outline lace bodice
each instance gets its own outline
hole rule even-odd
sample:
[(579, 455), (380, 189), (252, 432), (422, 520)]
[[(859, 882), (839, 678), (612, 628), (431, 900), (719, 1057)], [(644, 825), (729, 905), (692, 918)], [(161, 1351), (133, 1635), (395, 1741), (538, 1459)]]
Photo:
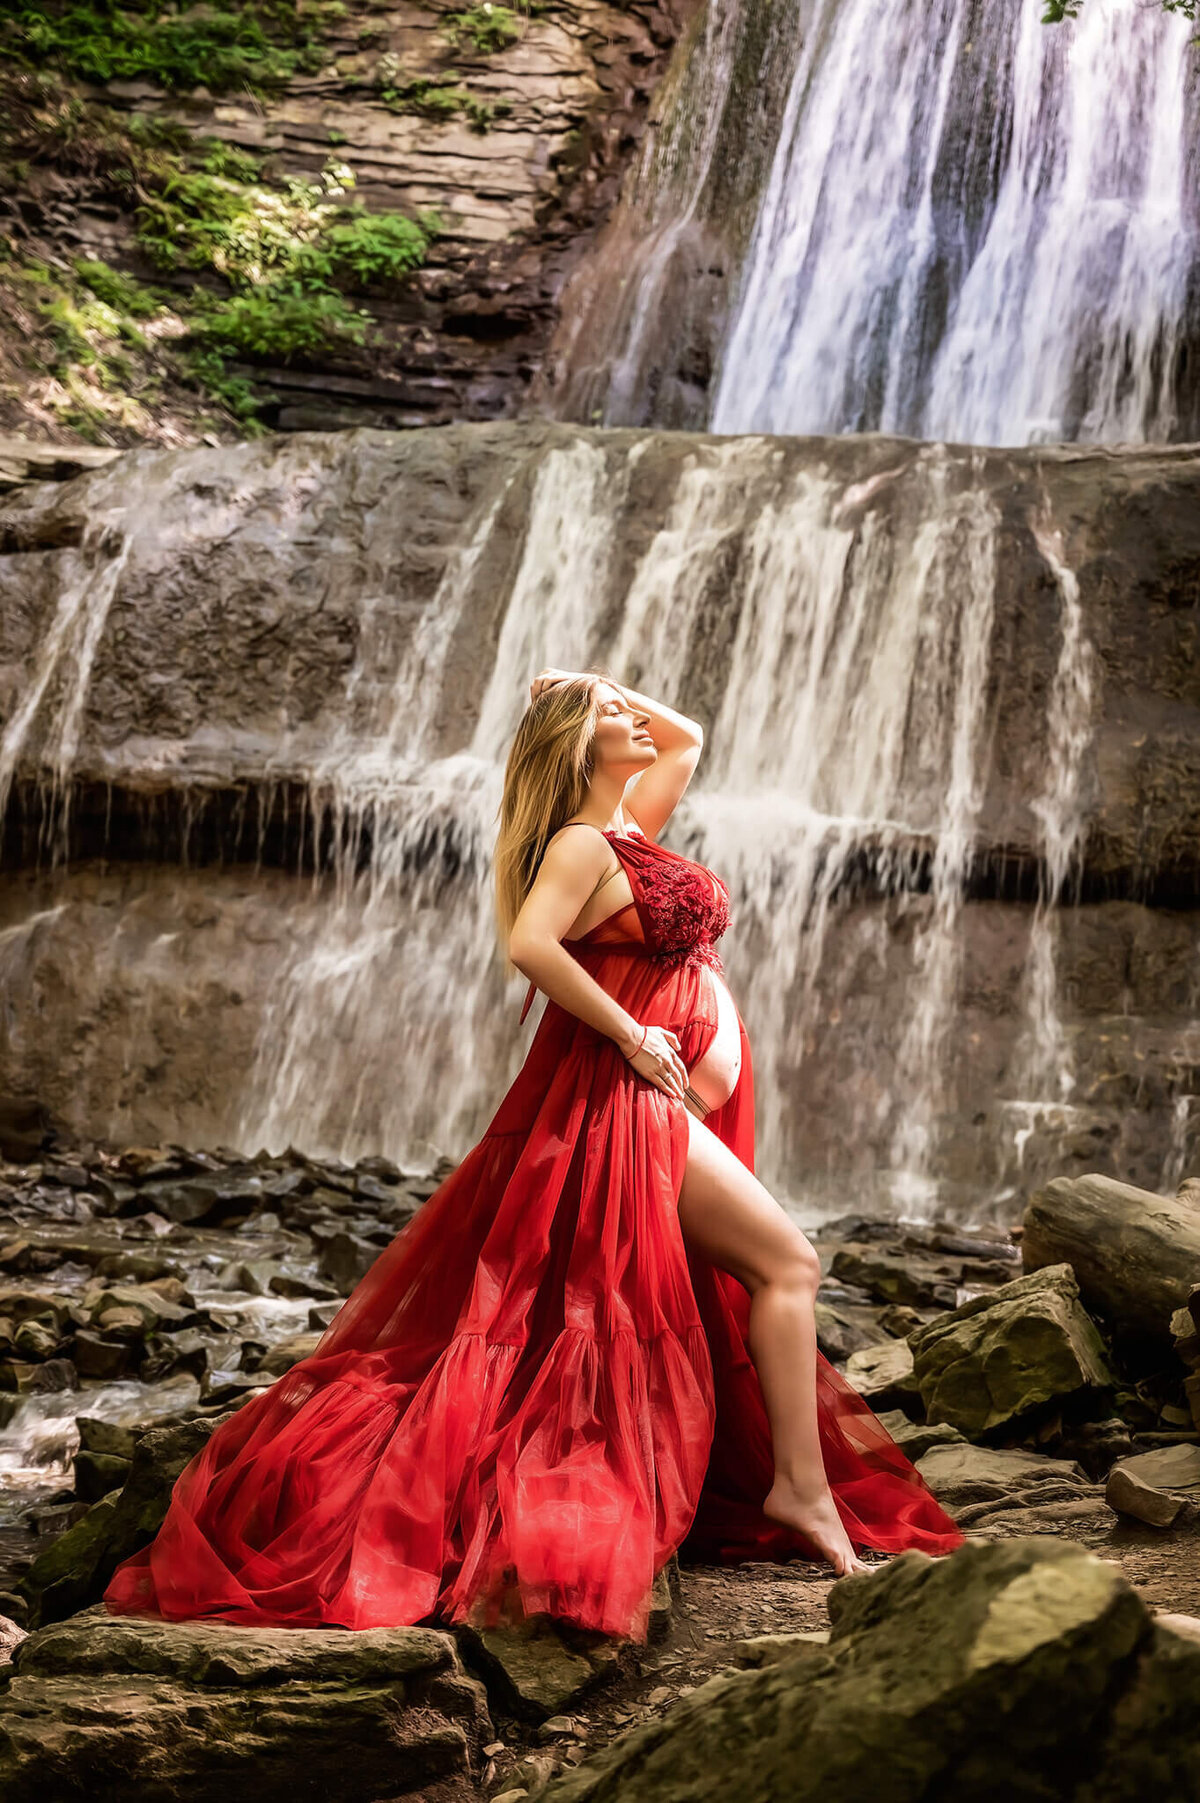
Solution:
[[(729, 927), (729, 892), (723, 881), (707, 867), (637, 833), (621, 834), (605, 829), (605, 835), (627, 872), (634, 901), (602, 920), (578, 938), (561, 941), (571, 952), (598, 950), (651, 958), (667, 968), (704, 964), (723, 972), (723, 965), (715, 943)], [(531, 982), (522, 1012), (523, 1021), (537, 989)]]

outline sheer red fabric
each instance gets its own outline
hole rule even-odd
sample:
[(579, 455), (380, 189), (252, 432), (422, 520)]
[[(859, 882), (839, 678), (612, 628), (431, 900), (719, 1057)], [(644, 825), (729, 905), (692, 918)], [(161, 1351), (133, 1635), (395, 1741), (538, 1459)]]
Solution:
[[(749, 1292), (685, 1246), (676, 1210), (690, 1135), (685, 1108), (636, 1073), (614, 1043), (548, 999), (525, 1062), (481, 1139), (373, 1265), (310, 1356), (225, 1422), (179, 1478), (157, 1539), (118, 1568), (104, 1598), (111, 1612), (260, 1624), (371, 1627), (432, 1621), (486, 1626), (544, 1612), (594, 1630), (644, 1640), (652, 1580), (674, 1550), (713, 1561), (820, 1556), (804, 1537), (762, 1515), (773, 1474), (769, 1425), (747, 1343)], [(675, 1031), (690, 1069), (717, 1028), (712, 986), (699, 976), (727, 919), (728, 892), (713, 872), (644, 838), (609, 834), (636, 900), (567, 947), (637, 1019)], [(964, 1538), (864, 1401), (822, 1357), (817, 1396), (826, 1473), (850, 1537), (859, 1549), (950, 1551)], [(754, 1101), (749, 1042), (741, 1022), (742, 1062), (736, 1089), (705, 1122), (753, 1169)]]

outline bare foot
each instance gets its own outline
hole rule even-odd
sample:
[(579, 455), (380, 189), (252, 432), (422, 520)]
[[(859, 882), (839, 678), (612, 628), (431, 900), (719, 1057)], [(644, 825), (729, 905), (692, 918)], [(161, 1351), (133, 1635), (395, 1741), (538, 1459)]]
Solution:
[(802, 1532), (824, 1554), (839, 1576), (873, 1569), (856, 1555), (841, 1519), (831, 1492), (827, 1486), (815, 1496), (803, 1496), (786, 1480), (777, 1477), (763, 1504), (763, 1512), (770, 1518)]

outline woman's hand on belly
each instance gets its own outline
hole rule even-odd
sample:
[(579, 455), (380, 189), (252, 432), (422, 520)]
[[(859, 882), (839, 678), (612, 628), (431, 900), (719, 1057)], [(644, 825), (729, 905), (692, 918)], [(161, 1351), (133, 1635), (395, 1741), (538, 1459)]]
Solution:
[(692, 1066), (689, 1076), (689, 1086), (704, 1108), (694, 1107), (692, 1099), (685, 1097), (685, 1104), (698, 1118), (727, 1102), (737, 1085), (741, 1064), (741, 1029), (734, 1000), (722, 978), (710, 967), (704, 967), (714, 990), (718, 1015), (716, 1028), (703, 1054)]

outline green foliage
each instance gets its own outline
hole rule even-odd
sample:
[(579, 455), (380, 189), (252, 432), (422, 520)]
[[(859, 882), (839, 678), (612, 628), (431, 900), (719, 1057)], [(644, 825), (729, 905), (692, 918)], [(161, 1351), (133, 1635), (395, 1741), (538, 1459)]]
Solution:
[(298, 357), (310, 356), (340, 345), (363, 345), (372, 316), (350, 306), (343, 296), (331, 291), (295, 292), (273, 285), (223, 299), (200, 317), (192, 328), (197, 340), (232, 357), (289, 362)]
[(297, 72), (314, 72), (327, 59), (319, 38), (321, 27), (344, 10), (326, 0), (215, 0), (215, 4), (191, 6), (180, 0), (61, 0), (55, 4), (18, 0), (8, 8), (1, 41), (7, 50), (36, 65), (49, 61), (82, 80), (101, 83), (114, 79), (145, 79), (175, 93), (203, 85), (213, 92), (242, 88), (263, 92), (279, 86)]
[(328, 163), (319, 183), (293, 177), (280, 186), (239, 182), (207, 173), (208, 162), (198, 170), (175, 168), (145, 198), (137, 214), (137, 239), (162, 269), (214, 270), (239, 291), (263, 286), (301, 294), (341, 288), (360, 289), (400, 279), (422, 265), (440, 222), (433, 211), (422, 212), (415, 220), (398, 214), (372, 214), (342, 198), (354, 177), (344, 165)]
[(220, 140), (211, 140), (201, 166), (205, 174), (243, 183), (255, 182), (260, 178), (261, 168), (259, 159), (239, 147)]
[(463, 114), (467, 117), (473, 129), (484, 133), (497, 118), (511, 114), (511, 103), (503, 100), (484, 101), (461, 85), (449, 85), (458, 83), (458, 71), (446, 70), (438, 83), (426, 78), (416, 78), (406, 81), (398, 80), (398, 58), (381, 58), (381, 98), (389, 110), (443, 119)]
[(467, 10), (446, 15), (442, 28), (451, 43), (457, 43), (465, 37), (480, 54), (493, 54), (506, 48), (520, 37), (521, 31), (517, 13), (508, 6), (487, 0)]
[(117, 313), (131, 318), (148, 317), (160, 312), (163, 306), (162, 297), (127, 275), (114, 270), (106, 263), (97, 259), (78, 259), (74, 266), (76, 275), (81, 279), (97, 300)]
[(227, 370), (224, 355), (219, 351), (194, 345), (181, 354), (180, 361), (183, 372), (204, 392), (240, 422), (250, 435), (257, 435), (263, 429), (258, 418), (260, 407), (277, 398), (258, 389), (246, 378), (230, 375)]
[(440, 227), (436, 213), (423, 211), (415, 221), (399, 214), (371, 214), (361, 209), (346, 209), (324, 224), (318, 237), (298, 253), (294, 271), (306, 285), (338, 284), (360, 290), (399, 278), (424, 264), (432, 237)]

